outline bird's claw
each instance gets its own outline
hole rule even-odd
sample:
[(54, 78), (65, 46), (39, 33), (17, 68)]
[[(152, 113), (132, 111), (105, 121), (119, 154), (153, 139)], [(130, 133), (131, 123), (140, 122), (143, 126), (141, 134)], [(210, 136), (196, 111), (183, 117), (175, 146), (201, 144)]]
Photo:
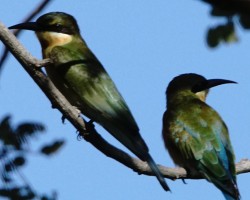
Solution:
[(187, 184), (184, 178), (181, 179), (184, 184)]
[(64, 124), (66, 119), (65, 115), (62, 115), (61, 119), (63, 124)]
[(95, 126), (93, 122), (95, 121), (91, 119), (89, 121), (85, 123), (86, 128), (86, 132), (90, 132), (88, 133), (92, 132), (94, 132), (92, 131), (96, 128), (94, 128)]
[(93, 124), (94, 120), (90, 119), (92, 120), (90, 120), (87, 122), (85, 122), (85, 129), (84, 136), (82, 133), (78, 132), (78, 134), (77, 139), (80, 140), (84, 137), (85, 133), (87, 135), (88, 134), (94, 131), (95, 131), (95, 125)]

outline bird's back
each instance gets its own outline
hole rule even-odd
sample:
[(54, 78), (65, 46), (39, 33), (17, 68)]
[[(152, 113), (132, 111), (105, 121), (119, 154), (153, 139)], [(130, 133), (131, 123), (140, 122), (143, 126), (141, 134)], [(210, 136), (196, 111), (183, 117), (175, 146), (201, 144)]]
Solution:
[(169, 107), (165, 113), (163, 119), (163, 135), (167, 149), (175, 163), (187, 169), (188, 172), (193, 173), (201, 173), (210, 181), (214, 183), (217, 187), (233, 196), (239, 196), (239, 194), (236, 183), (236, 179), (234, 161), (234, 155), (228, 133), (227, 127), (217, 112), (202, 101), (198, 99), (191, 99), (193, 100), (182, 102), (181, 104)]

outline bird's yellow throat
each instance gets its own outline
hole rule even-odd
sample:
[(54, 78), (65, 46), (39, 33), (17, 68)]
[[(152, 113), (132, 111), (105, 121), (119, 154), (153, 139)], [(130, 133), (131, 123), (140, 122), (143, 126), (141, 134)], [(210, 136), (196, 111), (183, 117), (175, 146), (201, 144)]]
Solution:
[(38, 38), (41, 43), (41, 44), (44, 49), (48, 48), (52, 48), (56, 46), (61, 46), (66, 44), (72, 41), (73, 37), (72, 35), (61, 33), (55, 32), (51, 32), (45, 31), (47, 32), (36, 32), (36, 34)]

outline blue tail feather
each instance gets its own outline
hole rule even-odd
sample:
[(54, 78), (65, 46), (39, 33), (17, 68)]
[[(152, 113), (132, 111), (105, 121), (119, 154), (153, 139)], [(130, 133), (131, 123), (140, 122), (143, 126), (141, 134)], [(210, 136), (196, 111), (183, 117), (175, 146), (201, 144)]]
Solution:
[(240, 197), (236, 198), (235, 198), (224, 192), (223, 193), (223, 194), (226, 200), (240, 200)]
[(166, 182), (164, 178), (156, 164), (150, 155), (148, 153), (147, 159), (148, 160), (146, 160), (152, 171), (153, 171), (157, 178), (159, 182), (165, 191), (171, 191)]

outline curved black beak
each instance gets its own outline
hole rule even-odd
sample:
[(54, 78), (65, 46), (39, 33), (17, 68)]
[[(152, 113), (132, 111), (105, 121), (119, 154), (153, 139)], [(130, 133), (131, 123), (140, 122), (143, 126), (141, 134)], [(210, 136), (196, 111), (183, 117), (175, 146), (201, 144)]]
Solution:
[(26, 23), (22, 23), (14, 25), (9, 27), (9, 29), (20, 29), (29, 30), (36, 31), (40, 31), (43, 29), (35, 22), (28, 22)]
[(221, 79), (211, 79), (207, 80), (194, 86), (194, 88), (192, 90), (194, 93), (206, 90), (213, 87), (224, 84), (232, 83), (237, 84), (237, 82), (229, 80)]

